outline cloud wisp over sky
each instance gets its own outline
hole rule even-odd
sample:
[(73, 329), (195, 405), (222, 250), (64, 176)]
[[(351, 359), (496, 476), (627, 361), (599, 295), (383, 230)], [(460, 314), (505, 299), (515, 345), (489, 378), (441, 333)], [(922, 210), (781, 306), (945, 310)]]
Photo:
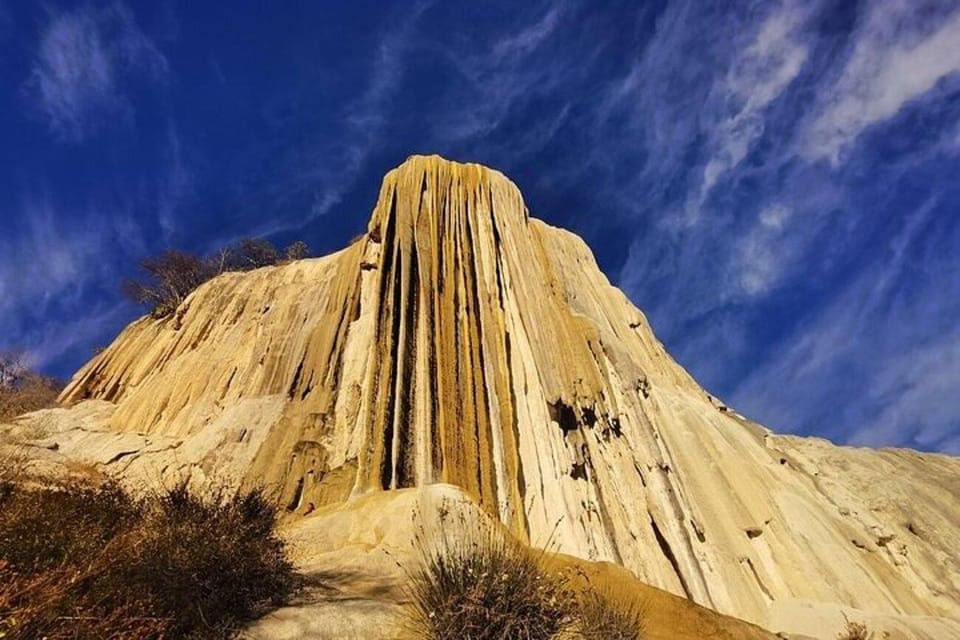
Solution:
[(383, 173), (414, 152), (494, 165), (518, 182), (534, 215), (583, 235), (606, 272), (648, 316), (671, 352), (710, 390), (774, 430), (818, 435), (853, 444), (906, 446), (960, 454), (960, 41), (960, 7), (953, 1), (735, 2), (720, 8), (699, 2), (509, 3), (291, 3), (273, 11), (253, 1), (223, 8), (149, 2), (44, 3), (0, 0), (0, 187), (0, 346), (27, 347), (40, 368), (66, 377), (138, 312), (117, 294), (120, 279), (133, 273), (138, 258), (170, 247), (202, 252), (243, 235), (265, 235), (280, 244), (303, 237), (318, 254), (339, 248), (364, 227)]

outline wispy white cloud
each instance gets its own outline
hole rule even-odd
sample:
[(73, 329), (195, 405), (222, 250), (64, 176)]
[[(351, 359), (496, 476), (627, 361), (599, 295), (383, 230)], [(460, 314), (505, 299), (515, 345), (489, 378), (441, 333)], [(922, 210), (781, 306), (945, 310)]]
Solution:
[(960, 71), (960, 7), (954, 4), (951, 12), (935, 11), (925, 20), (921, 20), (922, 12), (915, 2), (891, 1), (872, 3), (871, 10), (856, 31), (853, 49), (839, 80), (821, 94), (817, 117), (811, 124), (803, 146), (803, 154), (810, 159), (825, 158), (837, 163), (840, 155), (866, 128), (893, 116), (912, 100), (930, 90), (940, 79)]
[(955, 390), (960, 389), (960, 331), (953, 331), (936, 339), (930, 344), (907, 350), (903, 353), (886, 358), (866, 391), (868, 399), (879, 406), (877, 413), (863, 424), (853, 426), (848, 439), (853, 444), (880, 446), (894, 442), (911, 442), (924, 448), (960, 454), (960, 442), (950, 444), (960, 429), (960, 401)]
[[(857, 444), (877, 446), (899, 443), (942, 451), (960, 426), (960, 397), (953, 391), (960, 382), (960, 334), (951, 319), (960, 315), (960, 270), (944, 250), (923, 251), (923, 245), (942, 211), (932, 199), (906, 220), (884, 251), (847, 286), (835, 292), (830, 305), (809, 311), (809, 317), (755, 370), (736, 389), (730, 400), (741, 410), (763, 418), (771, 426), (792, 431), (817, 432)], [(946, 246), (960, 239), (960, 228), (946, 228), (940, 241)]]
[(192, 190), (194, 177), (185, 159), (185, 154), (180, 136), (175, 124), (171, 120), (167, 126), (165, 144), (162, 152), (165, 171), (158, 186), (157, 207), (157, 218), (165, 240), (168, 244), (177, 229), (177, 208), (180, 203)]
[[(511, 114), (534, 96), (548, 94), (563, 84), (574, 80), (585, 72), (584, 67), (560, 69), (556, 64), (537, 63), (545, 48), (554, 46), (553, 40), (570, 14), (569, 8), (559, 3), (521, 13), (516, 26), (511, 25), (490, 42), (478, 40), (475, 47), (464, 47), (459, 42), (455, 48), (428, 48), (431, 52), (441, 56), (465, 83), (465, 88), (452, 97), (440, 117), (432, 118), (430, 136), (446, 145), (469, 142), (472, 153), (479, 155), (489, 154), (494, 146), (506, 146), (510, 156), (518, 160), (542, 148), (566, 120), (569, 110), (562, 108), (526, 132), (505, 141), (493, 141), (490, 135)], [(586, 65), (590, 60), (580, 60)]]
[(808, 56), (807, 46), (798, 35), (806, 18), (806, 8), (786, 4), (770, 14), (760, 27), (753, 42), (733, 62), (724, 81), (718, 88), (723, 94), (722, 99), (725, 104), (729, 104), (731, 113), (720, 121), (712, 124), (714, 154), (703, 169), (703, 179), (698, 206), (702, 205), (704, 198), (715, 185), (719, 177), (740, 163), (746, 156), (751, 146), (763, 133), (765, 124), (764, 111), (790, 84), (798, 76)]
[(92, 356), (97, 348), (105, 346), (115, 337), (113, 331), (131, 318), (131, 306), (125, 302), (115, 302), (111, 304), (100, 303), (73, 316), (57, 318), (29, 328), (18, 336), (15, 345), (25, 349), (30, 366), (43, 371), (68, 353), (78, 349), (86, 350), (81, 359), (85, 360)]
[(109, 118), (130, 117), (134, 108), (124, 93), (123, 81), (132, 77), (156, 79), (165, 76), (168, 68), (166, 59), (150, 38), (141, 31), (131, 11), (119, 2), (101, 9), (88, 4), (71, 11), (51, 11), (48, 23), (42, 31), (30, 74), (24, 86), (24, 92), (36, 110), (45, 118), (50, 129), (60, 140), (80, 141)]
[(16, 307), (39, 307), (38, 311), (54, 300), (77, 296), (80, 282), (87, 276), (85, 272), (103, 248), (98, 234), (83, 228), (67, 230), (47, 199), (26, 201), (17, 216), (27, 223), (20, 231), (0, 240), (0, 253), (5, 257), (0, 266), (0, 284), (3, 294), (0, 298), (0, 316), (11, 317)]
[(294, 218), (265, 221), (251, 229), (234, 230), (229, 236), (218, 238), (209, 243), (210, 247), (220, 246), (244, 235), (267, 236), (299, 228), (329, 213), (353, 187), (370, 154), (374, 151), (384, 135), (393, 107), (391, 99), (399, 87), (404, 74), (407, 54), (416, 39), (416, 30), (424, 13), (434, 4), (433, 0), (424, 0), (404, 9), (402, 20), (390, 22), (381, 35), (375, 54), (370, 61), (369, 70), (361, 91), (344, 105), (338, 116), (337, 134), (331, 139), (308, 143), (298, 142), (295, 161), (284, 167), (286, 174), (267, 187), (277, 199), (292, 192), (313, 191), (313, 200), (308, 212), (297, 211)]
[(531, 24), (521, 28), (518, 32), (506, 34), (493, 44), (491, 54), (491, 64), (500, 64), (509, 59), (531, 53), (547, 41), (557, 28), (564, 11), (561, 6), (551, 6), (542, 17)]
[[(952, 72), (960, 37), (952, 38), (957, 12), (947, 5), (913, 14), (914, 3), (868, 5), (852, 33), (819, 34), (822, 7), (786, 3), (741, 14), (698, 15), (690, 3), (673, 3), (659, 17), (651, 42), (619, 81), (608, 84), (587, 127), (597, 130), (617, 181), (590, 183), (599, 198), (638, 227), (617, 281), (646, 311), (679, 360), (743, 411), (777, 429), (800, 430), (873, 445), (905, 443), (931, 449), (956, 449), (960, 406), (945, 394), (958, 375), (954, 334), (945, 329), (950, 317), (960, 317), (959, 294), (944, 283), (960, 280), (945, 248), (926, 254), (931, 224), (941, 224), (944, 236), (959, 241), (956, 228), (942, 223), (950, 186), (918, 178), (911, 167), (935, 166), (953, 153), (954, 123), (948, 123), (940, 140), (879, 158), (842, 152), (867, 126), (884, 125), (908, 102), (921, 109), (939, 99), (931, 87)], [(633, 175), (615, 169), (643, 147), (646, 160)], [(880, 228), (899, 229), (888, 247), (877, 247), (870, 234)], [(833, 165), (822, 163), (820, 148), (839, 153)], [(622, 135), (617, 139), (603, 124), (616, 119)], [(916, 209), (912, 216), (902, 216), (905, 205)]]
[[(784, 129), (783, 122), (771, 119), (771, 111), (801, 76), (813, 46), (806, 24), (811, 8), (807, 5), (785, 2), (757, 9), (748, 19), (733, 12), (703, 17), (694, 3), (676, 3), (658, 17), (658, 29), (641, 57), (620, 83), (611, 85), (604, 101), (604, 111), (625, 110), (635, 134), (622, 140), (625, 146), (640, 139), (647, 148), (647, 161), (630, 184), (609, 184), (604, 198), (618, 198), (617, 192), (629, 193), (632, 199), (617, 202), (629, 216), (648, 223), (647, 232), (636, 236), (617, 280), (628, 292), (659, 290), (652, 316), (670, 318), (666, 337), (673, 338), (688, 329), (688, 323), (729, 306), (766, 295), (789, 277), (817, 233), (829, 203), (820, 187), (815, 194), (804, 188), (768, 195), (736, 212), (707, 198), (728, 200), (732, 183), (759, 170), (742, 164), (772, 125)], [(781, 155), (765, 161), (773, 166), (788, 161)], [(650, 245), (659, 245), (665, 249), (651, 252)], [(612, 155), (626, 155), (629, 151), (618, 149)], [(682, 278), (683, 287), (670, 284)]]
[(13, 346), (30, 350), (38, 366), (46, 365), (64, 350), (82, 342), (85, 334), (79, 328), (95, 331), (88, 295), (96, 289), (115, 291), (117, 265), (127, 259), (123, 248), (143, 242), (140, 228), (125, 211), (111, 212), (74, 210), (69, 213), (57, 208), (47, 196), (28, 198), (4, 212), (8, 220), (19, 221), (9, 233), (0, 238), (0, 253), (4, 258), (0, 263), (0, 347)]
[(770, 289), (779, 277), (785, 261), (782, 251), (790, 248), (789, 242), (785, 242), (786, 225), (793, 213), (791, 209), (781, 204), (773, 204), (762, 210), (758, 217), (758, 224), (739, 242), (732, 248), (735, 256), (734, 263), (737, 269), (736, 281), (740, 289), (748, 295), (753, 296), (765, 293)]

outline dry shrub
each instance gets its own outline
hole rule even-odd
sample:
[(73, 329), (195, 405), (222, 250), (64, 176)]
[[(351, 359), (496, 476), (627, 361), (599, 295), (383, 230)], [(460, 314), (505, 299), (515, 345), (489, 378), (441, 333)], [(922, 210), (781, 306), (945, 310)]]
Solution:
[(121, 285), (121, 291), (128, 298), (137, 304), (147, 305), (153, 318), (163, 318), (173, 314), (190, 293), (207, 281), (225, 272), (254, 270), (261, 267), (282, 264), (310, 257), (310, 250), (304, 242), (297, 241), (286, 247), (283, 254), (268, 240), (248, 238), (220, 249), (207, 259), (177, 250), (168, 250), (156, 256), (141, 259), (138, 264), (145, 277), (139, 280), (125, 280)]
[(171, 629), (175, 638), (209, 627), (222, 627), (222, 631), (207, 634), (203, 637), (220, 637), (233, 628), (236, 621), (255, 618), (271, 607), (281, 605), (296, 587), (292, 567), (285, 556), (282, 541), (273, 534), (276, 512), (272, 503), (259, 491), (227, 497), (219, 493), (205, 496), (194, 494), (181, 486), (160, 497), (138, 542), (135, 565), (122, 579), (126, 583), (149, 590), (160, 607), (159, 615), (176, 617)]
[(93, 639), (227, 638), (242, 623), (285, 601), (297, 586), (291, 566), (284, 556), (282, 543), (273, 533), (275, 510), (261, 493), (198, 496), (181, 487), (148, 499), (134, 500), (115, 486), (30, 490), (10, 484), (0, 496), (0, 638)]
[(837, 636), (837, 640), (870, 640), (873, 636), (873, 634), (869, 633), (865, 624), (848, 620), (847, 620), (844, 630)]
[(644, 607), (634, 600), (626, 600), (607, 590), (597, 590), (586, 573), (579, 569), (555, 569), (544, 551), (533, 551), (495, 525), (470, 522), (462, 513), (455, 515), (450, 503), (445, 500), (437, 510), (439, 525), (428, 531), (421, 520), (415, 539), (416, 563), (413, 569), (406, 567), (408, 596), (411, 602), (410, 628), (418, 637), (440, 640), (639, 640), (643, 637)]
[(597, 590), (588, 588), (579, 592), (578, 605), (578, 630), (577, 637), (583, 640), (641, 640), (643, 636), (645, 616), (644, 607), (637, 601), (625, 600), (606, 590)]
[(56, 489), (25, 490), (12, 483), (6, 487), (6, 496), (0, 504), (0, 557), (12, 570), (36, 574), (69, 563), (77, 563), (91, 559), (111, 540), (130, 528), (142, 518), (142, 507), (116, 486), (108, 485), (100, 488), (74, 487), (68, 490)]
[(56, 400), (62, 388), (62, 384), (55, 379), (39, 375), (31, 372), (15, 383), (7, 385), (0, 385), (0, 421), (5, 421), (29, 412), (56, 406)]
[(419, 636), (436, 640), (547, 640), (569, 630), (575, 619), (576, 599), (563, 576), (545, 570), (538, 558), (525, 547), (497, 531), (488, 529), (481, 533), (448, 536), (445, 529), (437, 541), (429, 543), (423, 535), (417, 536), (421, 564), (409, 574), (409, 587), (413, 608), (412, 626)]

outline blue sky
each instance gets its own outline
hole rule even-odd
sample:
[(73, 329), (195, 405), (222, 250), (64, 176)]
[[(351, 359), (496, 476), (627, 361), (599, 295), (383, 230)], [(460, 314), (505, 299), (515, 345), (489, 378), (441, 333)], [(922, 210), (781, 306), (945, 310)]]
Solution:
[(134, 273), (136, 259), (172, 247), (201, 253), (241, 236), (267, 236), (279, 244), (303, 237), (318, 255), (341, 247), (364, 228), (383, 173), (412, 153), (434, 153), (500, 168), (520, 185), (533, 215), (578, 232), (593, 248), (604, 271), (643, 309), (672, 353), (708, 388), (746, 414), (779, 431), (820, 435), (841, 442), (960, 452), (960, 4), (919, 0), (736, 2), (351, 3), (45, 2), (0, 0), (0, 346), (24, 346), (41, 370), (66, 377), (139, 312), (118, 295), (119, 280)]

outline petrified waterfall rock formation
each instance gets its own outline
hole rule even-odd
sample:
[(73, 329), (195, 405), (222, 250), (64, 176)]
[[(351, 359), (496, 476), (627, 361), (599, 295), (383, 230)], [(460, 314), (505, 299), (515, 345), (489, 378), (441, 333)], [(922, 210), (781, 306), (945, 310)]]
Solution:
[(643, 580), (728, 614), (766, 625), (789, 624), (805, 603), (835, 603), (884, 614), (960, 618), (960, 460), (910, 451), (850, 449), (814, 439), (777, 436), (714, 401), (664, 350), (643, 315), (603, 275), (580, 238), (530, 217), (516, 186), (495, 170), (415, 156), (386, 176), (366, 234), (337, 254), (249, 272), (223, 275), (197, 289), (169, 320), (137, 320), (77, 374), (61, 398), (72, 408), (37, 413), (17, 424), (21, 432), (38, 428), (57, 443), (57, 455), (93, 463), (132, 482), (184, 477), (277, 487), (288, 510), (302, 514), (358, 494), (440, 482), (458, 485), (522, 539), (580, 557), (618, 562)]

